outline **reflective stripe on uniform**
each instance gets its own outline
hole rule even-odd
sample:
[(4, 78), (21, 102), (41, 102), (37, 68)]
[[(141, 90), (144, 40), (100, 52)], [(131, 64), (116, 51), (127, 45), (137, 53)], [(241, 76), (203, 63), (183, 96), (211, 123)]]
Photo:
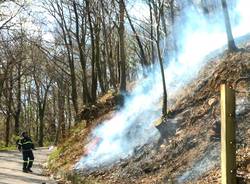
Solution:
[(24, 163), (28, 163), (30, 161), (23, 161)]
[(28, 161), (33, 162), (35, 160), (30, 160)]
[(31, 143), (32, 145), (32, 142), (31, 141), (27, 141), (27, 142), (22, 143), (22, 145)]

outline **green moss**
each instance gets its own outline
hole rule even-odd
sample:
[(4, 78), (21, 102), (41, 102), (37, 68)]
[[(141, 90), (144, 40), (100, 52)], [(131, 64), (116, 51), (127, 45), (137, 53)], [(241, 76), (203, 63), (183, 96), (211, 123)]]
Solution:
[(10, 146), (6, 147), (4, 146), (0, 146), (0, 151), (8, 151), (17, 150), (16, 146)]
[(57, 148), (49, 155), (48, 160), (48, 166), (49, 170), (54, 171), (52, 172), (56, 172), (58, 169), (57, 165), (58, 167), (57, 163), (56, 165), (58, 159), (59, 159), (62, 152), (62, 149), (61, 148)]
[(57, 160), (62, 152), (62, 149), (60, 148), (56, 148), (49, 156), (48, 160), (49, 162)]
[[(86, 127), (85, 123), (79, 123), (75, 125), (77, 126), (72, 127), (69, 137), (61, 142), (55, 150), (49, 155), (48, 162), (48, 168), (50, 171), (50, 172), (58, 174), (60, 176), (61, 176), (66, 179), (67, 172), (70, 172), (64, 167), (68, 168), (67, 167), (70, 163), (68, 159), (67, 161), (68, 155), (65, 154), (72, 151), (73, 147), (77, 141), (76, 141), (79, 137), (80, 132)], [(96, 182), (92, 182), (79, 180), (79, 179), (77, 176), (74, 180), (74, 176), (72, 180), (73, 181), (75, 181), (72, 183), (81, 183), (96, 184)], [(78, 180), (80, 181), (82, 182), (78, 182)]]
[(1, 140), (0, 141), (0, 151), (6, 151), (17, 150), (17, 146), (16, 148), (15, 144), (11, 143), (10, 144), (7, 148), (5, 145), (5, 142)]
[(70, 134), (72, 135), (73, 134), (77, 134), (81, 132), (86, 126), (86, 124), (82, 122), (79, 123), (74, 127), (71, 129)]
[(12, 135), (11, 139), (11, 143), (15, 144), (17, 141), (21, 139), (21, 137), (16, 135)]

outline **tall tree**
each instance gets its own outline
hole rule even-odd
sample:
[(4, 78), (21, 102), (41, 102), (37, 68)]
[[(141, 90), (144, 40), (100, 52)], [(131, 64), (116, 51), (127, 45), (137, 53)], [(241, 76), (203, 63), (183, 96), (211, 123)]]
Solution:
[(237, 51), (237, 49), (233, 36), (231, 26), (230, 19), (229, 15), (228, 8), (226, 0), (221, 0), (223, 11), (225, 26), (227, 35), (228, 45), (228, 50), (231, 51)]
[(58, 89), (57, 93), (58, 97), (57, 96), (58, 106), (58, 124), (56, 134), (55, 140), (55, 144), (58, 144), (59, 140), (60, 137), (64, 139), (66, 135), (65, 134), (65, 101), (64, 82), (62, 77), (61, 79), (57, 81)]
[(163, 2), (162, 2), (159, 0), (156, 2), (155, 2), (152, 0), (154, 13), (156, 24), (156, 38), (154, 39), (156, 43), (157, 53), (160, 66), (161, 74), (162, 78), (163, 94), (163, 102), (162, 111), (162, 115), (165, 116), (167, 115), (167, 93), (165, 77), (164, 67), (163, 60), (163, 56), (164, 50), (162, 53), (160, 44), (161, 38), (161, 29), (160, 31), (161, 25), (161, 17)]
[[(79, 15), (79, 11), (77, 7), (77, 4), (75, 0), (73, 0), (73, 8), (75, 16), (75, 27), (76, 33), (75, 35), (78, 47), (79, 52), (80, 62), (82, 69), (83, 77), (82, 75), (83, 93), (83, 101), (86, 103), (88, 103), (92, 101), (88, 89), (87, 79), (86, 72), (86, 65), (87, 63), (85, 53), (84, 55), (86, 44), (86, 27), (85, 29), (86, 23), (86, 15), (85, 11), (81, 18)], [(81, 19), (81, 23), (80, 21), (80, 17)], [(81, 24), (82, 22), (82, 26)]]
[(154, 36), (154, 28), (153, 24), (154, 26), (153, 13), (152, 0), (148, 0), (148, 3), (150, 15), (150, 36), (151, 50), (151, 54), (150, 52), (151, 58), (151, 62), (154, 66), (155, 60), (155, 48), (154, 39), (155, 41)]
[(125, 44), (125, 28), (124, 24), (125, 12), (125, 4), (123, 0), (119, 0), (119, 50), (120, 48), (119, 52), (120, 58), (119, 57), (120, 65), (120, 70), (121, 74), (120, 79), (120, 91), (122, 92), (126, 92), (126, 61)]
[(17, 97), (16, 101), (17, 103), (15, 112), (14, 116), (15, 122), (15, 134), (18, 135), (19, 135), (20, 123), (21, 106), (22, 101), (21, 96), (21, 68), (22, 70), (21, 66), (22, 66), (21, 60), (20, 60), (17, 65), (17, 84), (18, 82), (17, 87)]
[(47, 68), (48, 64), (46, 66), (47, 60), (48, 58), (41, 52), (39, 48), (35, 47), (33, 52), (32, 53), (33, 70), (32, 72), (35, 89), (37, 108), (37, 116), (39, 124), (38, 129), (38, 142), (39, 146), (43, 146), (44, 144), (44, 134), (45, 124), (44, 119), (47, 105), (48, 97), (49, 90), (52, 84), (52, 80), (49, 73), (48, 74), (45, 72), (49, 72)]
[(90, 1), (88, 0), (86, 0), (86, 8), (88, 19), (90, 32), (91, 46), (91, 65), (92, 83), (91, 89), (92, 97), (92, 102), (93, 104), (96, 100), (97, 81), (96, 63), (96, 52), (95, 41), (94, 24), (92, 19), (91, 16)]
[(12, 111), (13, 94), (13, 72), (11, 68), (9, 74), (9, 79), (6, 83), (5, 95), (6, 99), (6, 118), (5, 127), (6, 125), (5, 132), (5, 146), (7, 147), (9, 146), (10, 138), (10, 133), (11, 121), (11, 117), (13, 112)]
[(139, 47), (140, 53), (140, 57), (143, 68), (147, 67), (148, 65), (148, 63), (145, 53), (142, 42), (135, 28), (128, 12), (126, 6), (125, 8), (125, 4), (124, 6), (127, 17), (129, 21), (129, 23), (134, 34), (138, 45)]
[[(56, 0), (55, 2), (51, 1), (49, 1), (51, 9), (48, 10), (53, 17), (54, 17), (60, 28), (62, 32), (62, 38), (63, 38), (67, 53), (67, 58), (70, 71), (71, 87), (72, 93), (71, 91), (73, 105), (75, 113), (76, 114), (78, 114), (79, 109), (78, 105), (78, 101), (77, 84), (75, 69), (75, 63), (73, 47), (73, 43), (71, 31), (67, 23), (65, 12), (65, 7), (62, 0)], [(71, 15), (70, 8), (69, 8), (67, 4), (68, 13)]]

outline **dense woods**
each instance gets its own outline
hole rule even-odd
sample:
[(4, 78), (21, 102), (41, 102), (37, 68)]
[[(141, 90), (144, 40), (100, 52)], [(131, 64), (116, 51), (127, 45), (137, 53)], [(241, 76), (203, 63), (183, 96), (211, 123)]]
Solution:
[[(231, 30), (229, 17), (227, 9), (234, 6), (234, 1), (228, 1), (228, 8), (225, 0), (218, 1), (210, 0), (204, 0), (199, 3), (195, 1), (161, 0), (148, 0), (141, 2), (120, 0), (100, 0), (96, 1), (88, 0), (52, 0), (40, 1), (35, 5), (27, 1), (7, 1), (0, 1), (0, 136), (1, 140), (0, 145), (8, 146), (14, 143), (16, 138), (22, 131), (26, 131), (33, 136), (38, 145), (42, 146), (48, 143), (58, 143), (68, 135), (72, 126), (76, 123), (75, 118), (85, 107), (91, 107), (96, 104), (99, 97), (110, 91), (123, 95), (127, 93), (129, 83), (143, 77), (147, 77), (148, 72), (152, 71), (155, 67), (159, 67), (162, 75), (163, 95), (163, 115), (167, 115), (167, 94), (164, 67), (172, 57), (177, 62), (179, 52), (175, 28), (175, 23), (182, 10), (189, 6), (193, 6), (202, 15), (212, 13), (223, 7), (224, 18), (229, 41), (229, 50), (236, 50)], [(133, 12), (133, 6), (143, 6), (147, 12)], [(163, 46), (163, 37), (170, 41)]]

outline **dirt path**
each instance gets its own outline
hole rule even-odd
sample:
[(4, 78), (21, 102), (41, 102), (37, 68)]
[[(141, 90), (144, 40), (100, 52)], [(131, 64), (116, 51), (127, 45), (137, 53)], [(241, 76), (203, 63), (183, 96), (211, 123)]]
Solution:
[(45, 162), (50, 151), (46, 148), (38, 148), (38, 150), (35, 150), (34, 153), (35, 160), (34, 165), (32, 169), (34, 173), (23, 173), (22, 170), (22, 154), (18, 151), (0, 151), (0, 184), (46, 184), (56, 184), (56, 182), (42, 175), (42, 163), (44, 163)]

